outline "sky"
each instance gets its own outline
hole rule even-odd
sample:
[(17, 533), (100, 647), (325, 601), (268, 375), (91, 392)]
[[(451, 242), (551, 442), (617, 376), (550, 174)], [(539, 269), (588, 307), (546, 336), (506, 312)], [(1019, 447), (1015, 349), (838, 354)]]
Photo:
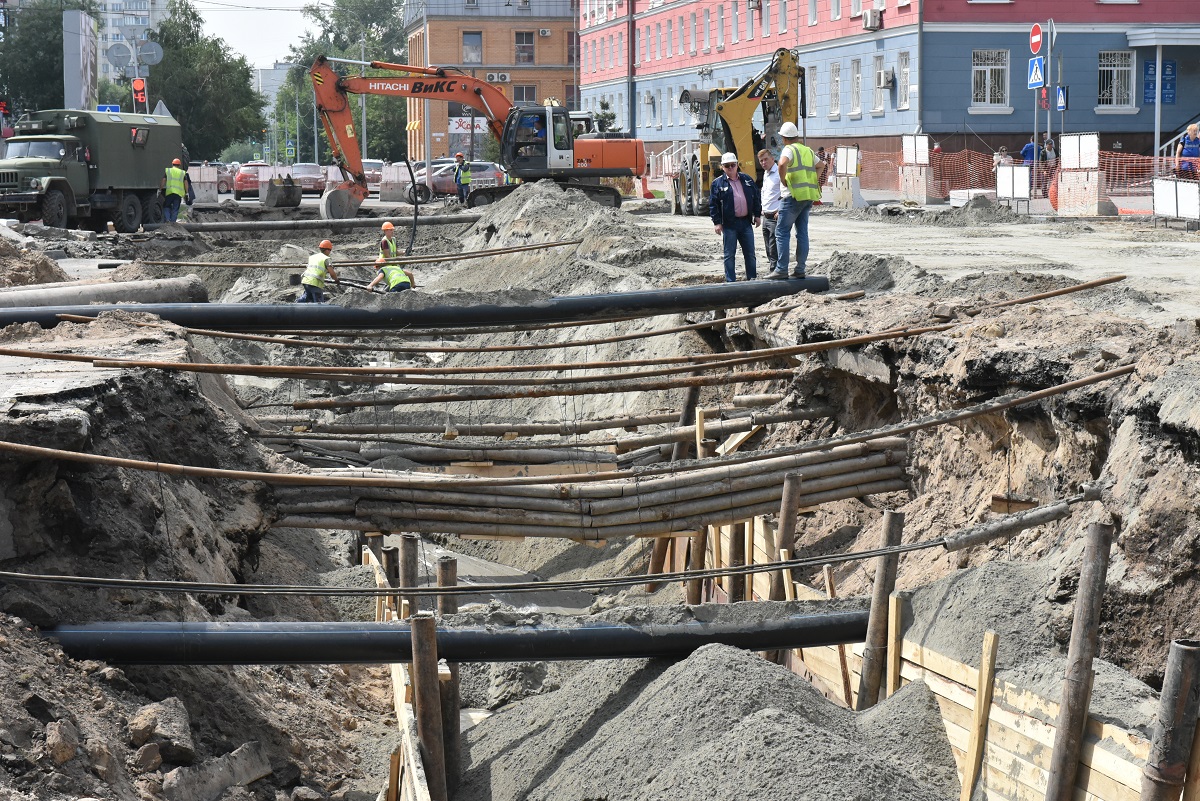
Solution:
[(305, 28), (305, 20), (299, 10), (313, 0), (199, 0), (191, 0), (205, 20), (204, 33), (223, 39), (232, 50), (245, 55), (253, 68), (271, 68), (276, 61), (286, 61), (290, 46), (298, 42)]

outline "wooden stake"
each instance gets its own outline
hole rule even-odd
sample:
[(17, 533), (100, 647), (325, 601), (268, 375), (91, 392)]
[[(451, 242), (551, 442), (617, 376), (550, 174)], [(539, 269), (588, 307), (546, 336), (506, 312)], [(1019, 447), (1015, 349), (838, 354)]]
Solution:
[(986, 739), (993, 689), (998, 642), (998, 635), (990, 630), (985, 633), (981, 660), (978, 677), (969, 743), (964, 764), (964, 776), (959, 801), (970, 801), (977, 781), (981, 772), (984, 744)]
[[(405, 587), (417, 587), (419, 582), (419, 556), (420, 536), (412, 534), (406, 534), (401, 537), (400, 566), (401, 584)], [(420, 611), (420, 596), (414, 595), (407, 595), (403, 597), (407, 604), (409, 614), (414, 615)]]
[(399, 787), (402, 759), (400, 747), (390, 754), (389, 777), (387, 791), (385, 797), (386, 801), (399, 801)]
[[(746, 537), (745, 532), (746, 526), (744, 522), (740, 522), (733, 525), (731, 529), (728, 559), (728, 566), (732, 568), (741, 566), (745, 564), (745, 543)], [(745, 599), (746, 576), (742, 574), (727, 575), (728, 598), (731, 603), (741, 601)]]
[(436, 620), (432, 612), (417, 612), (411, 619), (411, 633), (413, 653), (413, 680), (414, 700), (417, 716), (419, 746), (431, 797), (435, 801), (444, 801), (449, 798), (444, 750), (441, 701), (438, 672)]
[(901, 675), (901, 652), (902, 634), (901, 630), (903, 605), (901, 596), (893, 591), (889, 597), (888, 634), (887, 668), (887, 697), (892, 696), (900, 687)]
[(695, 442), (697, 458), (703, 458), (704, 451), (705, 429), (705, 415), (703, 409), (697, 409), (696, 413), (695, 434)]
[[(837, 647), (840, 671), (842, 680), (844, 700), (848, 708), (853, 708), (853, 698), (845, 644), (839, 644)], [(832, 565), (826, 563), (822, 570), (827, 597), (832, 600), (837, 597)], [(794, 598), (794, 586), (790, 584), (792, 591), (792, 595)]]
[[(447, 785), (451, 794), (458, 788), (461, 776), (461, 709), (459, 664), (448, 663), (449, 678), (439, 682), (443, 735), (443, 747)], [(439, 587), (457, 586), (457, 559), (451, 556), (441, 556), (437, 563), (437, 578)], [(439, 614), (444, 616), (458, 612), (458, 595), (447, 594), (438, 596)]]
[[(803, 476), (801, 472), (791, 472), (784, 475), (783, 489), (776, 540), (776, 547), (780, 550), (794, 551), (795, 543), (796, 519)], [(785, 591), (781, 583), (783, 579), (782, 573), (771, 573), (770, 599), (778, 601), (785, 599)]]
[[(702, 527), (691, 539), (688, 569), (692, 571), (701, 571), (705, 569), (705, 562), (707, 553), (710, 527)], [(704, 579), (689, 579), (686, 584), (686, 602), (690, 605), (698, 605), (703, 603), (703, 587)]]
[[(719, 570), (725, 566), (723, 555), (723, 544), (722, 540), (726, 526), (717, 526), (713, 528), (712, 544), (713, 550), (713, 568)], [(725, 590), (726, 582), (724, 576), (719, 576), (714, 579), (714, 587), (719, 587)]]
[[(863, 711), (876, 703), (884, 670), (884, 661), (886, 656), (888, 629), (888, 600), (894, 587), (899, 556), (893, 553), (877, 557), (867, 635), (862, 660), (859, 688), (856, 700), (856, 711)], [(882, 547), (895, 546), (901, 544), (904, 522), (904, 514), (890, 510), (884, 513)]]

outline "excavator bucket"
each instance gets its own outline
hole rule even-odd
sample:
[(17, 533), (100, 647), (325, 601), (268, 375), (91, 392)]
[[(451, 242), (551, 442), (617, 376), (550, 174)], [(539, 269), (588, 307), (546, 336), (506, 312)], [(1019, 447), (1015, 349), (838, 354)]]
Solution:
[(276, 178), (269, 181), (262, 199), (262, 205), (267, 208), (285, 208), (298, 207), (301, 203), (303, 192), (302, 186), (294, 183), (291, 176)]
[(346, 189), (338, 188), (326, 192), (322, 197), (320, 203), (320, 218), (333, 220), (348, 219), (355, 217), (361, 202), (356, 195)]

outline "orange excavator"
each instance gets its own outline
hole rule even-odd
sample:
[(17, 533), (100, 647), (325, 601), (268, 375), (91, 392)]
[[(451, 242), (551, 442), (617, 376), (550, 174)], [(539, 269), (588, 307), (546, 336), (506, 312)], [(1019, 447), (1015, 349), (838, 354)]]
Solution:
[[(368, 94), (458, 102), (478, 110), (501, 145), (500, 161), (511, 177), (526, 181), (549, 179), (580, 190), (600, 204), (618, 207), (622, 197), (617, 190), (600, 184), (600, 178), (644, 176), (647, 166), (644, 141), (610, 133), (575, 133), (569, 110), (559, 106), (514, 106), (497, 87), (470, 76), (442, 68), (405, 65), (371, 61), (367, 66), (390, 74), (365, 76), (340, 76), (331, 64), (341, 60), (318, 56), (310, 71), (318, 108), (332, 151), (345, 180), (322, 198), (322, 216), (333, 219), (352, 217), (369, 194), (348, 94)], [(516, 184), (472, 189), (466, 204), (471, 208), (493, 202), (516, 190)]]

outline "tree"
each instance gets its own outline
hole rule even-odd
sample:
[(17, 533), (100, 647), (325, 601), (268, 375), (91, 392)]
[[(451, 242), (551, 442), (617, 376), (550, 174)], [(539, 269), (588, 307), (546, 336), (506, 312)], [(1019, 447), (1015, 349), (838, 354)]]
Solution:
[(127, 110), (131, 109), (131, 89), (126, 85), (118, 84), (106, 78), (101, 78), (98, 83), (98, 104), (118, 105)]
[(185, 146), (198, 158), (214, 158), (232, 142), (258, 132), (265, 126), (262, 113), (263, 97), (252, 88), (252, 69), (244, 56), (233, 54), (223, 39), (204, 35), (202, 29), (203, 19), (187, 0), (169, 0), (167, 17), (149, 37), (162, 46), (164, 54), (161, 64), (153, 67), (149, 84), (151, 109), (160, 98), (181, 126)]
[(8, 98), (13, 112), (61, 108), (64, 101), (63, 70), (63, 11), (81, 10), (94, 16), (98, 7), (93, 0), (30, 0), (8, 11), (9, 26), (0, 33), (0, 96)]
[(614, 126), (616, 118), (616, 113), (612, 110), (609, 102), (605, 99), (599, 100), (599, 112), (595, 113), (594, 120), (597, 130), (601, 132), (607, 131)]

